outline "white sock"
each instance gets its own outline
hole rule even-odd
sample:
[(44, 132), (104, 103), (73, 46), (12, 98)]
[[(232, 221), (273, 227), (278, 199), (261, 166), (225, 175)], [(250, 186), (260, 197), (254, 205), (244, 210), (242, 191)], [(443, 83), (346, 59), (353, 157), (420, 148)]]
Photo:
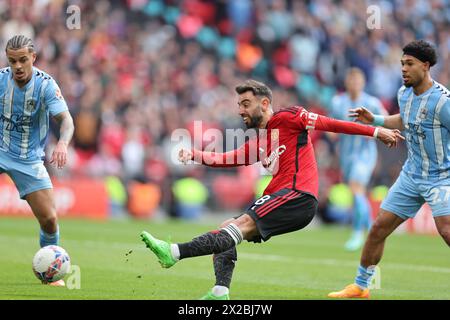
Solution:
[(173, 258), (177, 261), (180, 259), (180, 253), (179, 248), (177, 244), (171, 244), (171, 253)]
[(229, 289), (227, 287), (223, 286), (217, 286), (217, 285), (212, 288), (212, 294), (216, 296), (221, 296), (229, 293)]
[(232, 238), (237, 246), (238, 245), (243, 241), (243, 235), (241, 231), (234, 223), (230, 223), (225, 227), (220, 230), (222, 230), (226, 231)]

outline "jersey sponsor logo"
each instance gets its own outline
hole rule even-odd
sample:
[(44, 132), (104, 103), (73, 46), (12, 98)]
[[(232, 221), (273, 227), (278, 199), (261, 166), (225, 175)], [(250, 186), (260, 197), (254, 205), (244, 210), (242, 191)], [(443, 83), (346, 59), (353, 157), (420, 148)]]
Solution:
[(0, 114), (0, 121), (3, 122), (3, 127), (5, 130), (12, 131), (16, 131), (20, 133), (24, 133), (25, 132), (24, 127), (30, 127), (32, 123), (31, 117), (30, 116), (18, 115), (13, 115), (9, 118), (2, 114), (1, 116)]
[(285, 145), (283, 145), (272, 151), (270, 155), (262, 161), (262, 163), (263, 167), (267, 169), (269, 172), (274, 173), (276, 164), (279, 162), (277, 161), (280, 157), (287, 149)]
[(425, 132), (420, 124), (414, 123), (410, 123), (405, 126), (411, 132), (407, 132), (407, 138), (406, 136), (408, 142), (418, 145), (420, 144), (419, 138), (421, 138), (424, 140), (426, 139), (426, 135)]

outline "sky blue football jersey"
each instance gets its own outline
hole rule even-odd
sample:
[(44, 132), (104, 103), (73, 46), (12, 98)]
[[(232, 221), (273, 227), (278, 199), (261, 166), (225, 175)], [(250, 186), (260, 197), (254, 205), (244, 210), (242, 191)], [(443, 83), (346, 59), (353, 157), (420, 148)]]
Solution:
[(406, 138), (408, 157), (402, 169), (413, 178), (437, 180), (449, 178), (450, 162), (450, 94), (447, 88), (435, 81), (433, 81), (432, 87), (422, 94), (418, 96), (415, 95), (412, 87), (408, 87), (402, 86), (398, 92), (398, 101), (402, 120), (405, 127), (404, 133)]
[(14, 157), (20, 159), (28, 159), (32, 160), (44, 158), (44, 150), (49, 128), (49, 117), (68, 110), (67, 105), (55, 80), (46, 73), (33, 66), (33, 74), (31, 80), (22, 88), (18, 87), (12, 77), (12, 70), (8, 67), (0, 70), (0, 150), (5, 152)]

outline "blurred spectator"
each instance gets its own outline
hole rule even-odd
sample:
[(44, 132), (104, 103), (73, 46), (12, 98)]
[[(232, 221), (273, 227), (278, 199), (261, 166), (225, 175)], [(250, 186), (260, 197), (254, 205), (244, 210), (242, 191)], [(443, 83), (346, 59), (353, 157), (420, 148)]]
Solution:
[(173, 192), (176, 203), (176, 213), (178, 217), (185, 219), (198, 219), (201, 215), (208, 197), (208, 189), (204, 186), (202, 182), (197, 179), (193, 177), (187, 177), (175, 181), (173, 184)]

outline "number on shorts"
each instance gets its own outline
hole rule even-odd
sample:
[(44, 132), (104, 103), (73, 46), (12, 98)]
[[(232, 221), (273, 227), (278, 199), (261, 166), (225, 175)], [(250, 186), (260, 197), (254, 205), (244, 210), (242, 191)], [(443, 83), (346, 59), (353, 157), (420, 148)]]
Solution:
[[(440, 187), (436, 187), (432, 189), (431, 190), (431, 203), (429, 203), (433, 205), (435, 204), (443, 201), (447, 203), (450, 197), (450, 186), (442, 186)], [(443, 198), (440, 198), (439, 196), (442, 192), (443, 194)]]
[(48, 175), (48, 174), (45, 167), (42, 163), (39, 163), (32, 165), (32, 169), (38, 170), (37, 171), (37, 178), (40, 179), (46, 178)]
[(258, 206), (263, 204), (265, 202), (270, 199), (270, 195), (266, 195), (260, 198), (256, 201), (255, 200), (255, 205), (251, 208), (253, 211), (258, 204)]

